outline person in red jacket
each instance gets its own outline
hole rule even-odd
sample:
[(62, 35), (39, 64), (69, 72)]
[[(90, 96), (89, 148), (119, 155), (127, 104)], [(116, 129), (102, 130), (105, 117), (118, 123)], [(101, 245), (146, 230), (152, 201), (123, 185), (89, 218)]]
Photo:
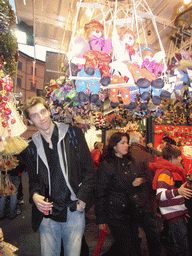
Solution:
[(185, 217), (188, 212), (185, 203), (185, 198), (189, 198), (192, 197), (192, 191), (186, 187), (186, 179), (184, 170), (178, 166), (181, 161), (181, 150), (177, 146), (171, 145), (168, 142), (164, 148), (163, 147), (162, 154), (163, 156), (157, 159), (156, 163), (149, 163), (149, 166), (155, 174), (153, 181), (153, 187), (156, 191), (156, 197), (160, 211), (163, 217), (168, 221), (169, 229), (169, 234), (168, 255), (175, 256), (189, 256), (189, 247), (188, 234), (186, 222)]
[(92, 157), (95, 167), (96, 171), (97, 170), (99, 163), (100, 165), (102, 151), (103, 149), (103, 144), (102, 142), (98, 142), (94, 144), (94, 148), (91, 152)]

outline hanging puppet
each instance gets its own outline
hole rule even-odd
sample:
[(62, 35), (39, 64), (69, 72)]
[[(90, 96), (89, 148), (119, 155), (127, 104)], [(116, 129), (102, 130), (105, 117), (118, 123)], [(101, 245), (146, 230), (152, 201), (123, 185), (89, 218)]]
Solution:
[[(141, 96), (141, 100), (145, 103), (149, 98), (151, 93), (151, 87), (153, 87), (153, 98), (154, 104), (159, 105), (160, 103), (160, 97), (159, 93), (161, 88), (162, 89), (164, 85), (164, 81), (157, 76), (163, 71), (164, 67), (155, 61), (154, 56), (150, 55), (154, 52), (149, 48), (143, 48), (143, 54), (142, 58), (139, 54), (139, 51), (135, 49), (135, 36), (132, 30), (128, 28), (121, 28), (117, 34), (117, 30), (114, 30), (113, 35), (113, 43), (114, 55), (116, 60), (120, 61), (127, 66), (128, 70), (132, 75), (130, 79), (134, 78), (134, 83), (139, 87)], [(155, 72), (153, 71), (155, 67)], [(118, 71), (120, 72), (120, 68)]]
[[(86, 23), (84, 28), (85, 34), (86, 39), (81, 38), (77, 38), (74, 43), (76, 49), (72, 53), (73, 57), (74, 56), (79, 58), (73, 58), (71, 62), (75, 61), (77, 63), (84, 64), (84, 69), (86, 74), (92, 76), (95, 74), (96, 68), (98, 68), (98, 69), (101, 74), (101, 78), (100, 82), (103, 86), (107, 86), (109, 85), (111, 81), (110, 76), (111, 76), (109, 62), (110, 64), (112, 60), (110, 54), (112, 50), (112, 43), (111, 39), (105, 39), (104, 36), (104, 28), (102, 24), (100, 22), (96, 21), (92, 21), (88, 23)], [(79, 65), (80, 69), (83, 67)], [(78, 49), (80, 50), (78, 53)], [(83, 58), (84, 60), (81, 59)]]

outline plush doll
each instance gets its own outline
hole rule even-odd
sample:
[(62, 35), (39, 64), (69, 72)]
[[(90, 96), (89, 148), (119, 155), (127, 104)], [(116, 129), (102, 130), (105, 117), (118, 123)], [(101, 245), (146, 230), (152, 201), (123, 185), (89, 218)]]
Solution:
[(119, 60), (125, 63), (129, 63), (130, 62), (135, 63), (139, 65), (141, 65), (142, 61), (141, 57), (140, 57), (135, 48), (135, 37), (133, 31), (128, 28), (120, 28), (118, 32), (117, 33), (117, 29), (114, 29), (112, 37), (113, 47), (113, 53), (115, 60)]
[[(103, 35), (104, 33), (104, 28), (102, 24), (97, 21), (92, 21), (88, 23), (84, 27), (86, 39), (85, 41), (83, 38), (77, 38), (75, 41), (76, 48), (75, 52), (76, 56), (82, 59), (83, 57), (84, 61), (80, 62), (85, 65), (85, 72), (89, 75), (94, 75), (94, 73), (96, 69), (96, 67), (98, 68), (101, 74), (101, 79), (100, 83), (104, 86), (105, 86), (109, 85), (111, 81), (110, 76), (110, 69), (109, 64), (112, 60), (110, 56), (110, 54), (112, 50), (112, 44), (111, 39), (105, 39)], [(79, 54), (77, 54), (77, 49), (81, 49), (80, 50)], [(78, 58), (74, 60), (78, 62)]]
[(189, 86), (190, 82), (189, 77), (188, 78), (188, 73), (187, 71), (179, 70), (176, 68), (175, 67), (174, 74), (175, 76), (176, 74), (176, 82), (174, 87), (174, 91), (175, 90), (177, 94), (182, 96), (183, 83), (184, 84), (188, 84)]
[(154, 54), (154, 51), (149, 47), (143, 46), (141, 49), (143, 61), (142, 66), (142, 68), (144, 68), (148, 70), (150, 74), (152, 74), (154, 77), (151, 83), (152, 95), (152, 100), (155, 105), (160, 105), (161, 101), (160, 97), (161, 97), (162, 90), (164, 86), (164, 82), (162, 78), (159, 78), (159, 76), (164, 70), (165, 69), (164, 66), (159, 63), (162, 59), (165, 56), (163, 51)]
[(87, 87), (89, 84), (89, 90), (91, 94), (91, 101), (92, 103), (96, 103), (99, 98), (98, 94), (100, 89), (100, 84), (98, 80), (91, 78), (101, 78), (101, 75), (97, 67), (95, 70), (94, 75), (89, 75), (85, 72), (85, 68), (84, 67), (78, 72), (77, 77), (86, 77), (89, 78), (90, 76), (90, 79), (84, 80), (82, 79), (78, 80), (78, 78), (77, 78), (75, 83), (76, 85), (76, 90), (79, 96), (79, 99), (81, 102), (83, 97), (83, 101), (89, 101), (89, 97), (86, 92), (87, 91)]
[(132, 87), (129, 87), (131, 97), (129, 106), (126, 104), (127, 107), (131, 109), (136, 107), (135, 101), (136, 99), (137, 85), (136, 87), (137, 81), (141, 78), (147, 78), (143, 86), (145, 90), (149, 90), (150, 88), (150, 82), (148, 82), (148, 79), (152, 80), (153, 76), (147, 72), (146, 73), (146, 69), (141, 69), (140, 67), (142, 64), (142, 59), (134, 47), (135, 43), (135, 37), (133, 33), (133, 31), (128, 28), (121, 28), (118, 32), (118, 34), (116, 28), (113, 32), (113, 51), (115, 59), (115, 61), (110, 64), (116, 71), (117, 72), (121, 73), (121, 66), (123, 66), (119, 64), (114, 67), (115, 62), (120, 62), (124, 64), (122, 65), (126, 65), (128, 82), (131, 86)]
[(110, 89), (110, 95), (111, 105), (112, 107), (116, 107), (119, 106), (119, 98), (121, 98), (123, 102), (124, 106), (129, 105), (130, 103), (130, 97), (131, 99), (129, 88), (127, 87), (121, 87), (117, 88), (114, 88)]
[(154, 104), (160, 104), (160, 98), (161, 90), (164, 85), (163, 80), (158, 78), (157, 75), (163, 71), (164, 67), (158, 63), (153, 59), (154, 55), (153, 51), (149, 48), (143, 48), (141, 52), (143, 52), (143, 56), (139, 56), (139, 51), (134, 48), (135, 42), (135, 37), (133, 32), (128, 28), (121, 28), (118, 33), (118, 35), (113, 36), (114, 54), (115, 58), (120, 60), (127, 64), (127, 67), (134, 79), (135, 84), (139, 87), (141, 96), (141, 101), (146, 101), (150, 98), (151, 94), (151, 85), (153, 88), (153, 96)]
[[(111, 68), (111, 75), (112, 73), (111, 80), (111, 84), (118, 84), (118, 85), (122, 84), (122, 86), (119, 91), (119, 87), (110, 89), (110, 94), (111, 106), (116, 108), (119, 104), (118, 98), (119, 92), (120, 90), (120, 93), (123, 97), (123, 103), (125, 108), (127, 108), (132, 109), (136, 107), (135, 101), (136, 97), (136, 95), (138, 92), (138, 88), (135, 84), (132, 75), (128, 69), (126, 64), (120, 60), (116, 60), (109, 64)], [(122, 95), (126, 95), (125, 97)], [(124, 84), (124, 89), (123, 87)]]

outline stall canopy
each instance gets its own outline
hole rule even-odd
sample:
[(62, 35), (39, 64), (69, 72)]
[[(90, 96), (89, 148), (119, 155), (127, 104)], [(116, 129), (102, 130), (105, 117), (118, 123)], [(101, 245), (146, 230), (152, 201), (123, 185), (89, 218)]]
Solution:
[[(111, 19), (110, 11), (115, 8), (116, 0), (103, 0), (99, 1), (87, 0), (83, 1), (75, 0), (20, 0), (15, 0), (16, 14), (18, 20), (18, 24), (23, 23), (33, 28), (34, 44), (46, 46), (68, 52), (72, 33), (74, 28), (74, 22), (79, 30), (83, 28), (86, 22), (92, 19), (95, 19), (101, 22), (104, 16), (105, 23)], [(178, 24), (175, 24), (175, 19), (183, 9), (186, 7), (181, 0), (146, 0), (147, 3), (152, 12), (155, 17), (158, 29), (165, 51), (168, 51), (170, 43), (170, 34), (173, 34), (178, 31)], [(150, 46), (154, 49), (156, 48), (156, 44), (158, 39), (153, 27), (151, 20), (146, 20), (145, 27), (147, 33), (148, 41), (150, 42)], [(132, 1), (126, 0), (119, 0), (118, 4), (122, 6), (122, 10), (126, 10)], [(134, 1), (136, 5), (143, 1)], [(179, 33), (182, 31), (179, 27)], [(101, 7), (102, 11), (102, 16), (101, 13)]]

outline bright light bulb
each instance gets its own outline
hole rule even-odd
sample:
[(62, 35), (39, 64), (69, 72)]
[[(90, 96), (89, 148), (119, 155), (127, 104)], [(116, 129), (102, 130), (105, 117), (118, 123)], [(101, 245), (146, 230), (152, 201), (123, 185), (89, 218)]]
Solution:
[(90, 17), (92, 16), (93, 11), (89, 8), (87, 8), (86, 11), (86, 15)]
[(192, 0), (184, 0), (184, 4), (189, 4), (191, 1)]

